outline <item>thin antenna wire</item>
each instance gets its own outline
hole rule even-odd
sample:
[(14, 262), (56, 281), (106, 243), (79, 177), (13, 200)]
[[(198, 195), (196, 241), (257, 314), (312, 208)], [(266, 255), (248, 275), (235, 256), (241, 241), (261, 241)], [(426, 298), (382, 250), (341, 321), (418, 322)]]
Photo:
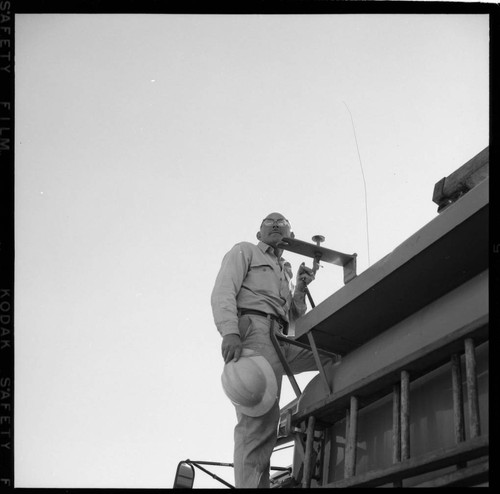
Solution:
[(348, 106), (344, 101), (344, 104), (349, 112), (352, 124), (355, 141), (360, 164), (363, 181), (364, 185), (365, 209), (366, 227), (367, 247), (368, 255), (368, 264), (370, 267), (370, 250), (369, 237), (368, 216), (367, 193), (366, 181), (365, 179), (363, 167), (360, 153), (357, 139), (355, 127), (353, 118)]

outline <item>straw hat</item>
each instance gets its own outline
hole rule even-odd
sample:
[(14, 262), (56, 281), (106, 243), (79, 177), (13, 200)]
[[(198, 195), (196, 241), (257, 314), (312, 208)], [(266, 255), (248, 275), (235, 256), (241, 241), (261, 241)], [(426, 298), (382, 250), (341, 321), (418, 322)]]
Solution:
[(248, 349), (244, 349), (237, 362), (231, 361), (225, 365), (221, 378), (223, 388), (225, 393), (231, 401), (241, 413), (253, 417), (257, 417), (263, 415), (269, 411), (277, 400), (278, 385), (274, 372), (270, 364), (263, 356), (259, 355)]

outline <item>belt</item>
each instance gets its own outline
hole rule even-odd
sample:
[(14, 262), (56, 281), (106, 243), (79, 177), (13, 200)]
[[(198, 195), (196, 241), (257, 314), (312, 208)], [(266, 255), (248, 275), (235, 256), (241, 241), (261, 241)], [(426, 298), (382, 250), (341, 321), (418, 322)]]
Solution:
[(239, 309), (238, 315), (257, 315), (268, 318), (279, 323), (282, 326), (284, 335), (288, 333), (288, 322), (281, 317), (273, 314), (269, 314), (262, 311), (250, 309)]

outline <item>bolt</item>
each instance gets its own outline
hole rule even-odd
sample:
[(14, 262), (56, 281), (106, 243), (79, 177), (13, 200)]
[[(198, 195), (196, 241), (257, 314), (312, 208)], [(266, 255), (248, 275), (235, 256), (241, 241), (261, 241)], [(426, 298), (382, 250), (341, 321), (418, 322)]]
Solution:
[[(317, 252), (316, 253), (313, 264), (313, 273), (315, 274), (319, 267), (322, 267), (319, 263), (321, 257), (321, 253)], [(325, 237), (321, 235), (316, 235), (312, 237), (312, 241), (316, 242), (317, 246), (321, 246), (320, 245), (325, 239)]]
[(321, 235), (316, 235), (312, 237), (312, 240), (315, 241), (318, 246), (325, 240), (325, 237)]

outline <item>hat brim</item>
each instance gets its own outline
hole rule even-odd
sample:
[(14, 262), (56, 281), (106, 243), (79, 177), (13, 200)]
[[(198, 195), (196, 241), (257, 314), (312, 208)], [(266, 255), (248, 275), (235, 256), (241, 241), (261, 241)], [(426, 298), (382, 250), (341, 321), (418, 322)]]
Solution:
[(242, 357), (253, 359), (263, 373), (265, 380), (265, 392), (260, 402), (251, 406), (245, 406), (232, 402), (233, 404), (239, 412), (247, 416), (256, 417), (264, 415), (271, 409), (278, 399), (278, 385), (274, 371), (266, 358), (261, 355), (251, 352), (246, 349), (243, 350)]

